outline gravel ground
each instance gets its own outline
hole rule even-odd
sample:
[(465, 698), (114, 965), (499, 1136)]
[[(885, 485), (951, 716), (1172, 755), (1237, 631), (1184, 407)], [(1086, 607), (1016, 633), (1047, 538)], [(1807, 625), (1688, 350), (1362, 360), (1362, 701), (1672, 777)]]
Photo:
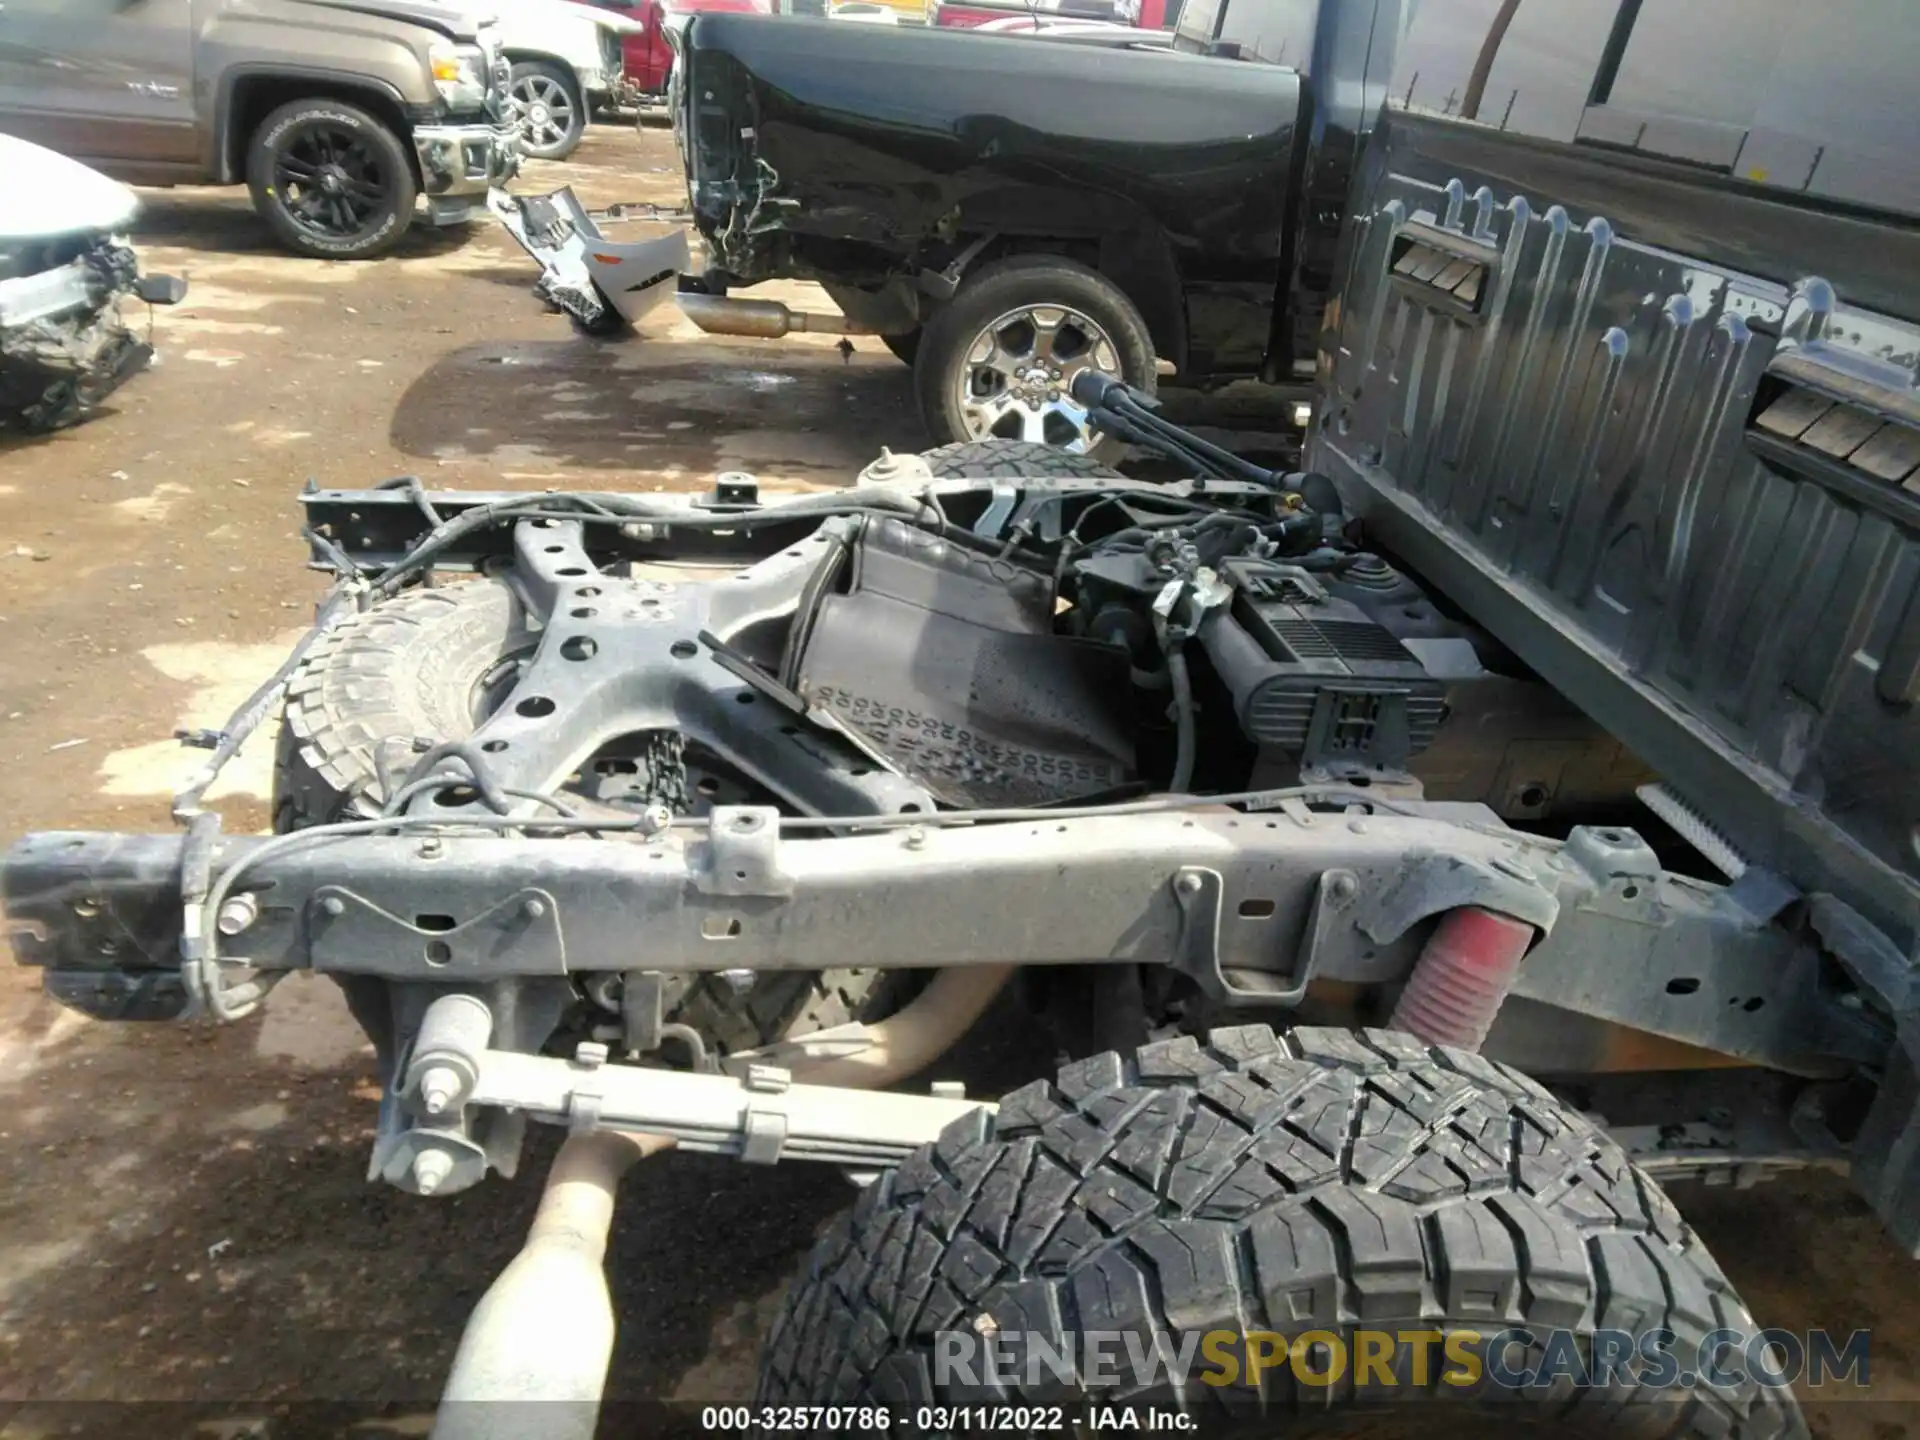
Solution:
[[(703, 338), (668, 308), (622, 344), (582, 339), (530, 297), (531, 266), (499, 229), (419, 234), (384, 262), (339, 266), (279, 254), (237, 191), (152, 192), (138, 236), (148, 268), (189, 276), (189, 303), (155, 320), (164, 363), (120, 392), (109, 415), (47, 440), (0, 442), (0, 751), (0, 828), (168, 828), (166, 799), (196, 760), (166, 739), (175, 726), (215, 724), (275, 664), (321, 586), (302, 566), (295, 492), (308, 477), (340, 487), (416, 472), (432, 487), (702, 489), (724, 468), (795, 486), (840, 486), (882, 446), (920, 447), (906, 370), (872, 340), (845, 356), (817, 336), (768, 345)], [(370, 1056), (325, 983), (284, 985), (262, 1018), (222, 1031), (95, 1026), (42, 1000), (32, 975), (4, 967), (0, 982), (0, 1440), (89, 1431), (153, 1435), (333, 1434), (358, 1416), (393, 1434), (421, 1434), (467, 1311), (518, 1245), (545, 1163), (538, 1149), (516, 1179), (432, 1203), (364, 1183), (375, 1092)], [(610, 1261), (622, 1327), (612, 1392), (622, 1399), (742, 1400), (750, 1392), (758, 1337), (817, 1229), (852, 1198), (837, 1174), (665, 1155), (630, 1178)], [(1874, 1329), (1873, 1402), (1813, 1400), (1819, 1434), (1894, 1440), (1908, 1433), (1916, 1332), (1911, 1269), (1840, 1182), (1816, 1176), (1748, 1192), (1676, 1191), (1766, 1325)], [(519, 188), (575, 183), (589, 203), (682, 198), (666, 133), (598, 127), (571, 164), (530, 167)], [(964, 1071), (984, 1087), (1043, 1069), (1048, 1050), (1010, 1010)], [(216, 793), (233, 830), (265, 827), (266, 746), (256, 746)], [(602, 1433), (668, 1433), (662, 1418), (614, 1411)]]

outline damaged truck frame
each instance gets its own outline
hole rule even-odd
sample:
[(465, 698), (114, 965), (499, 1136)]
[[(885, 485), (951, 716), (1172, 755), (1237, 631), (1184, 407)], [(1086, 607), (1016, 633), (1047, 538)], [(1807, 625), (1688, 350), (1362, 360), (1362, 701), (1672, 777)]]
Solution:
[[(1080, 1333), (1417, 1331), (1462, 1339), (1628, 1331), (1695, 1348), (1754, 1322), (1659, 1184), (1840, 1168), (1904, 1247), (1920, 1251), (1920, 1031), (1912, 985), (1920, 896), (1920, 233), (1866, 204), (1721, 177), (1630, 146), (1595, 149), (1478, 124), (1398, 80), (1353, 191), (1304, 473), (1267, 473), (1165, 423), (1142, 393), (1090, 372), (1073, 383), (1093, 426), (1192, 477), (1147, 485), (1081, 457), (997, 439), (875, 461), (850, 489), (775, 499), (733, 476), (705, 496), (310, 490), (303, 498), (315, 562), (338, 577), (313, 632), (222, 733), (170, 836), (47, 832), (17, 841), (0, 870), (19, 955), (61, 1000), (102, 1018), (245, 1017), (292, 971), (333, 977), (378, 1050), (385, 1086), (370, 1172), (407, 1191), (445, 1196), (515, 1168), (529, 1121), (569, 1130), (527, 1249), (481, 1302), (455, 1360), (448, 1401), (540, 1397), (538, 1434), (591, 1434), (613, 1334), (600, 1257), (621, 1169), (661, 1146), (840, 1166), (865, 1187), (801, 1276), (766, 1345), (759, 1398), (767, 1407), (856, 1406), (903, 1434), (968, 1429), (961, 1403), (1115, 1400), (1186, 1408), (1220, 1434), (1326, 1433), (1365, 1407), (1369, 1434), (1589, 1433), (1767, 1437), (1805, 1433), (1791, 1392), (1743, 1371), (1675, 1389), (1645, 1352), (1587, 1391), (1440, 1390), (1420, 1354), (1389, 1357), (1419, 1405), (1394, 1405), (1363, 1379), (1239, 1387), (1033, 1374), (1018, 1352)], [(1062, 1030), (1066, 1069), (986, 1103), (944, 1080), (904, 1093), (1012, 982)], [(273, 837), (227, 835), (200, 800), (213, 769), (284, 702)], [(957, 1379), (932, 1363), (952, 1332), (1004, 1341), (1008, 1365)], [(448, 1403), (442, 1434), (500, 1433), (512, 1410)], [(1526, 0), (1506, 43), (1567, 36), (1554, 5)], [(1621, 7), (1626, 33), (1598, 37), (1617, 70), (1641, 6)]]

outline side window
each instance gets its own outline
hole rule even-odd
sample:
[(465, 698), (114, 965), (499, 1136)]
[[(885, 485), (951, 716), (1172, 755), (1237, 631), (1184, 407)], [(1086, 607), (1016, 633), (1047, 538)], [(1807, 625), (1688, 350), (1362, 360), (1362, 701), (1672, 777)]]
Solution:
[(1183, 0), (1174, 27), (1176, 48), (1201, 53), (1210, 47), (1219, 23), (1222, 0)]
[(1322, 0), (1185, 0), (1176, 23), (1177, 48), (1199, 51), (1219, 49), (1246, 59), (1281, 65), (1305, 73), (1309, 69)]
[(1782, 29), (1796, 0), (1630, 0), (1622, 5), (1608, 59), (1595, 79), (1591, 106), (1580, 129), (1580, 138), (1730, 171), (1754, 119), (1758, 100), (1782, 50)]
[(1320, 6), (1319, 0), (1226, 0), (1226, 8), (1216, 41), (1234, 46), (1242, 57), (1286, 66), (1305, 74), (1310, 70)]
[(1753, 183), (1910, 213), (1920, 212), (1920, 85), (1920, 26), (1912, 0), (1449, 0), (1409, 0), (1390, 93), (1393, 105), (1557, 141), (1628, 150), (1712, 169)]
[(1600, 71), (1579, 138), (1708, 166), (1749, 181), (1889, 209), (1920, 211), (1920, 168), (1910, 138), (1920, 131), (1920, 92), (1912, 80), (1920, 61), (1920, 30), (1910, 0), (1823, 0), (1816, 6), (1793, 0), (1624, 0), (1612, 53), (1618, 60)]

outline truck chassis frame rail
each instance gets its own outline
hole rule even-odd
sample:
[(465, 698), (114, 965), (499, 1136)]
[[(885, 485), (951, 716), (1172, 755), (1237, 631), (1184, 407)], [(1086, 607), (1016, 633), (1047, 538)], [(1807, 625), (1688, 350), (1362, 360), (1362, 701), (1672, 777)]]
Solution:
[[(484, 575), (447, 599), (509, 592), (522, 634), (504, 699), (465, 736), (401, 736), (374, 755), (380, 779), (336, 819), (270, 838), (222, 836), (216, 816), (188, 803), (183, 837), (40, 833), (15, 844), (0, 871), (18, 954), (62, 1001), (106, 1018), (238, 1017), (295, 969), (338, 978), (379, 1050), (388, 1085), (371, 1172), (415, 1192), (450, 1193), (515, 1164), (527, 1120), (656, 1134), (755, 1160), (805, 1154), (871, 1172), (968, 1106), (948, 1091), (891, 1105), (853, 1088), (808, 1086), (808, 1067), (873, 1043), (860, 1022), (713, 1053), (694, 1035), (688, 1074), (608, 1063), (611, 1051), (646, 1057), (687, 1027), (672, 1008), (689, 985), (732, 989), (837, 970), (984, 972), (1014, 963), (1066, 972), (1166, 974), (1218, 1015), (1271, 1016), (1303, 1005), (1317, 985), (1402, 994), (1394, 1023), (1446, 1043), (1504, 1045), (1513, 1026), (1609, 1025), (1834, 1091), (1900, 1062), (1907, 999), (1900, 960), (1832, 896), (1806, 897), (1759, 867), (1722, 886), (1670, 871), (1631, 827), (1580, 824), (1560, 839), (1511, 828), (1483, 804), (1428, 801), (1391, 755), (1284, 785), (1113, 798), (1073, 779), (1052, 803), (989, 803), (980, 794), (1030, 794), (1044, 770), (947, 769), (827, 698), (767, 635), (819, 625), (827, 582), (913, 593), (935, 613), (966, 595), (978, 614), (1057, 614), (1012, 556), (1065, 573), (1079, 554), (1094, 575), (1123, 574), (1125, 556), (1084, 542), (1093, 517), (1153, 539), (1184, 511), (1222, 511), (1232, 520), (1160, 549), (1153, 610), (1171, 653), (1224, 602), (1204, 559), (1221, 530), (1266, 534), (1312, 567), (1334, 553), (1297, 476), (1171, 484), (1035, 475), (948, 480), (894, 461), (846, 492), (763, 502), (751, 477), (729, 476), (703, 497), (429, 494), (411, 479), (366, 492), (312, 490), (304, 497), (316, 563), (341, 577), (323, 607), (315, 656), (433, 571)], [(669, 731), (746, 779), (695, 807), (613, 802), (570, 790), (614, 737)], [(1649, 1139), (1669, 1170), (1758, 1174), (1774, 1159), (1832, 1164), (1849, 1152), (1813, 1109)], [(188, 737), (229, 756), (291, 676), (283, 670), (220, 735)], [(586, 996), (599, 1002), (600, 1027), (548, 1058), (563, 1017)], [(1911, 1121), (1894, 1085), (1859, 1130), (1897, 1142)], [(1861, 1172), (1889, 1212), (1909, 1188), (1898, 1164), (1868, 1157)], [(444, 1037), (449, 1005), (476, 1018)], [(1070, 644), (1046, 663), (1080, 665)]]

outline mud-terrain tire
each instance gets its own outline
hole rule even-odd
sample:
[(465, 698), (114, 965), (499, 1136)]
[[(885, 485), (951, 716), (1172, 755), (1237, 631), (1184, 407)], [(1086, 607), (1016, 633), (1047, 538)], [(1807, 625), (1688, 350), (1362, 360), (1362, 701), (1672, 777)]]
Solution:
[[(294, 100), (268, 114), (248, 144), (246, 174), (253, 205), (284, 245), (300, 254), (323, 259), (365, 259), (386, 252), (404, 236), (413, 218), (418, 188), (408, 145), (382, 121), (358, 106), (331, 99)], [(300, 211), (278, 178), (287, 165), (309, 168), (321, 153), (337, 154), (365, 191), (355, 191), (355, 202), (370, 207), (364, 218), (350, 213), (349, 223), (317, 220)]]
[(1030, 476), (1058, 479), (1118, 479), (1124, 477), (1096, 457), (1061, 450), (1031, 442), (995, 438), (987, 440), (954, 443), (923, 452), (921, 456), (935, 478), (991, 479)]
[(480, 581), (410, 591), (346, 620), (316, 642), (289, 682), (283, 716), (281, 762), (276, 772), (275, 829), (292, 829), (339, 819), (377, 817), (387, 798), (386, 782), (404, 775), (413, 763), (411, 742), (417, 738), (433, 742), (463, 739), (477, 727), (486, 691), (483, 680), (533, 652), (538, 640), (510, 588), (498, 582)]
[[(1113, 283), (1088, 266), (1056, 255), (1016, 255), (987, 265), (968, 277), (954, 297), (923, 326), (914, 362), (916, 395), (924, 424), (936, 445), (993, 437), (972, 433), (959, 399), (961, 382), (969, 369), (968, 354), (985, 331), (998, 320), (1023, 311), (1057, 309), (1083, 316), (1099, 328), (1114, 348), (1118, 379), (1150, 393), (1156, 388), (1156, 353), (1147, 325), (1132, 301)], [(1121, 446), (1109, 437), (1096, 437), (1087, 454), (1119, 454)]]
[[(387, 783), (402, 778), (415, 759), (410, 742), (464, 739), (510, 686), (514, 661), (531, 654), (538, 641), (511, 589), (496, 581), (478, 581), (431, 589), (415, 589), (348, 619), (317, 641), (289, 682), (276, 756), (272, 813), (277, 834), (340, 820), (378, 816), (387, 797)], [(883, 1014), (893, 995), (883, 971), (852, 970), (765, 973), (741, 996), (716, 975), (691, 976), (668, 997), (671, 1019), (691, 1025), (728, 1052)]]
[[(1351, 1363), (1357, 1330), (1476, 1333), (1671, 1329), (1680, 1362), (1714, 1329), (1756, 1330), (1745, 1307), (1665, 1195), (1608, 1137), (1521, 1074), (1462, 1051), (1426, 1047), (1401, 1033), (1246, 1026), (1086, 1059), (1003, 1098), (996, 1117), (975, 1111), (872, 1185), (820, 1243), (775, 1323), (763, 1360), (758, 1406), (883, 1404), (902, 1417), (925, 1405), (1063, 1401), (1073, 1415), (1084, 1389), (1025, 1390), (1019, 1332), (1046, 1332), (1050, 1348), (1091, 1332), (1159, 1332), (1176, 1348), (1183, 1336), (1264, 1331), (1291, 1337), (1332, 1331)], [(1264, 1414), (1245, 1385), (1208, 1385), (1201, 1376), (1220, 1373), (1197, 1347), (1183, 1386), (1160, 1375), (1147, 1390), (1094, 1390), (1089, 1398), (1189, 1409), (1207, 1436), (1652, 1435), (1770, 1440), (1806, 1434), (1790, 1389), (1655, 1389), (1627, 1377), (1606, 1388), (1489, 1394), (1441, 1383), (1453, 1357), (1432, 1341), (1424, 1388), (1386, 1388), (1375, 1370), (1356, 1397), (1352, 1362), (1332, 1386), (1303, 1385), (1284, 1360), (1263, 1372)], [(1010, 1342), (1014, 1388), (935, 1386), (934, 1345), (938, 1331)], [(1332, 1350), (1303, 1351), (1310, 1372), (1328, 1373)], [(1414, 1379), (1410, 1344), (1396, 1360), (1403, 1382)]]
[(510, 103), (523, 128), (521, 134), (522, 153), (530, 158), (557, 161), (567, 159), (580, 145), (587, 123), (587, 106), (576, 76), (569, 68), (550, 61), (523, 61), (512, 64), (509, 81)]

